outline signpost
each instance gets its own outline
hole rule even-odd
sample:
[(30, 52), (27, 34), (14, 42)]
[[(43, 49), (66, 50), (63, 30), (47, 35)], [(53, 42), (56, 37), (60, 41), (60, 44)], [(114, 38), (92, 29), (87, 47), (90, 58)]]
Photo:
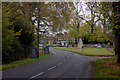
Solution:
[(82, 53), (83, 51), (83, 45), (82, 47)]
[(30, 57), (33, 58), (38, 58), (39, 55), (38, 50), (37, 48), (31, 48), (30, 51)]

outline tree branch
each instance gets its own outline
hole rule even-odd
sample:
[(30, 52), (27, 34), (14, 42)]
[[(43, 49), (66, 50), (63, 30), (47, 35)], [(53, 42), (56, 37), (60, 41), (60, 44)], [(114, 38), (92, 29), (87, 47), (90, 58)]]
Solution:
[(89, 25), (92, 25), (88, 22), (90, 21), (88, 21), (82, 17), (79, 16), (80, 19), (81, 17), (81, 19), (86, 21)]

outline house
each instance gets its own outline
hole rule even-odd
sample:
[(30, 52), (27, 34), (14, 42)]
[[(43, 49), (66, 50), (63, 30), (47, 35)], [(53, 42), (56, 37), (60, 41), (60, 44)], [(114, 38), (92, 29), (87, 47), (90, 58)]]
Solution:
[(68, 41), (67, 41), (63, 39), (58, 39), (58, 42), (59, 46), (64, 46), (64, 47), (68, 46)]

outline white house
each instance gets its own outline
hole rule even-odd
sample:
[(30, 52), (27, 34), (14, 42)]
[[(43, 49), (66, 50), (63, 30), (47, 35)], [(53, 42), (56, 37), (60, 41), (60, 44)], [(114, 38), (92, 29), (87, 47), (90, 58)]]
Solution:
[(58, 39), (58, 42), (60, 46), (66, 46), (64, 47), (68, 46), (68, 41), (62, 39)]

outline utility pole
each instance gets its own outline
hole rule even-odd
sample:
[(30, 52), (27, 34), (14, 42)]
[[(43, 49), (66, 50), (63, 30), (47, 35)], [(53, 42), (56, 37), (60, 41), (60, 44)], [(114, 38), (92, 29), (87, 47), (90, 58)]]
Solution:
[(78, 14), (79, 16), (78, 9), (78, 3), (80, 2), (77, 2), (77, 9), (76, 13), (77, 17), (77, 25), (78, 23), (77, 28), (78, 34), (79, 32), (79, 21)]
[(40, 15), (39, 17), (40, 13), (40, 2), (38, 2), (38, 28), (37, 32), (38, 38), (38, 42), (37, 40), (38, 44), (37, 46), (38, 48), (38, 54), (37, 58), (39, 58), (39, 29), (40, 23), (39, 25), (40, 21)]
[(77, 8), (77, 13), (78, 11), (77, 15), (78, 27), (77, 26), (78, 30), (78, 34), (79, 32), (79, 20), (78, 15), (79, 17), (79, 12), (78, 7), (79, 9), (78, 5), (79, 7), (79, 3), (78, 1)]
[[(77, 26), (77, 31), (79, 35), (79, 19), (79, 17), (78, 19), (79, 13), (78, 7), (79, 5), (78, 6), (79, 2), (76, 3), (77, 7), (76, 14), (77, 18), (76, 22)], [(75, 43), (78, 44), (79, 38), (79, 36), (78, 36), (76, 40), (75, 38)]]

